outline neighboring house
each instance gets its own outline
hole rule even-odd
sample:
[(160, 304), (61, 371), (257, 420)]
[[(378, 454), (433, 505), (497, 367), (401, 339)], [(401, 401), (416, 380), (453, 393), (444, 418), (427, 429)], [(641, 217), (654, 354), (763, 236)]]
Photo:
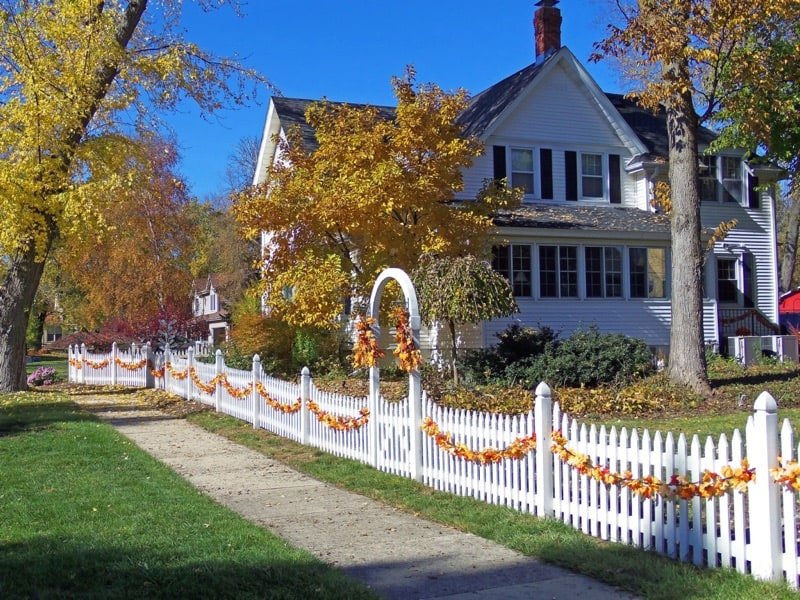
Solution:
[[(482, 140), (487, 150), (464, 174), (465, 189), (457, 197), (465, 202), (475, 197), (485, 179), (506, 177), (511, 185), (526, 189), (523, 205), (496, 214), (497, 236), (503, 242), (494, 249), (493, 267), (509, 278), (521, 311), (514, 317), (487, 322), (461, 330), (463, 346), (486, 346), (496, 342), (495, 335), (512, 323), (547, 325), (565, 334), (594, 324), (603, 332), (618, 332), (643, 339), (652, 347), (668, 350), (670, 326), (670, 219), (653, 208), (654, 184), (667, 179), (668, 144), (664, 114), (652, 114), (620, 95), (604, 93), (572, 53), (560, 44), (561, 15), (553, 0), (542, 0), (535, 14), (536, 62), (477, 94), (461, 118), (466, 132)], [(706, 343), (723, 348), (724, 338), (739, 333), (764, 335), (777, 330), (777, 269), (774, 185), (760, 193), (755, 186), (774, 183), (781, 173), (768, 165), (744, 162), (742, 151), (701, 157), (701, 216), (706, 240), (717, 225), (735, 218), (739, 223), (709, 254), (705, 264), (704, 328)], [(314, 132), (303, 117), (309, 101), (274, 97), (270, 103), (254, 183), (263, 183), (269, 165), (280, 159), (275, 138), (284, 138), (289, 126), (298, 125), (308, 148), (316, 147)], [(705, 128), (698, 133), (701, 153), (713, 139), (713, 133)], [(423, 335), (423, 346), (436, 346), (436, 335)], [(393, 109), (380, 107), (390, 119)]]
[(779, 305), (779, 321), (781, 326), (787, 331), (800, 331), (800, 287), (785, 293), (780, 296)]
[(192, 312), (194, 317), (207, 325), (204, 338), (195, 342), (196, 351), (204, 351), (210, 346), (218, 346), (228, 339), (230, 327), (228, 320), (229, 316), (224, 299), (219, 293), (220, 285), (219, 276), (211, 275), (204, 279), (200, 279), (192, 281), (192, 289), (193, 297)]

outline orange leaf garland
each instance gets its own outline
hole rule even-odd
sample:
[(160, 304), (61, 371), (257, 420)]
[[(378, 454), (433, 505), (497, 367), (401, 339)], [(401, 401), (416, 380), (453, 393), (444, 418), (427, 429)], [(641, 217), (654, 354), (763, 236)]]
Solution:
[(133, 371), (139, 370), (147, 365), (149, 361), (145, 358), (135, 362), (126, 362), (122, 360), (118, 357), (115, 357), (115, 364), (126, 370)]
[(421, 425), (422, 430), (431, 437), (439, 448), (455, 457), (471, 462), (484, 465), (498, 463), (506, 459), (519, 460), (536, 448), (536, 433), (522, 437), (514, 439), (505, 449), (486, 448), (480, 451), (474, 451), (470, 449), (463, 443), (454, 443), (452, 435), (448, 432), (442, 432), (439, 426), (428, 416)]
[(185, 379), (188, 375), (188, 370), (178, 371), (173, 367), (171, 362), (167, 362), (165, 368), (169, 373), (171, 377), (177, 380), (181, 380)]
[(256, 382), (256, 389), (259, 395), (264, 399), (265, 403), (274, 409), (285, 414), (291, 414), (300, 411), (302, 404), (301, 399), (297, 398), (295, 402), (291, 404), (282, 403), (271, 397), (266, 388), (261, 382)]
[(368, 317), (362, 317), (356, 323), (357, 338), (353, 350), (353, 356), (352, 363), (355, 368), (368, 367), (376, 367), (379, 359), (383, 357), (386, 353), (379, 349), (372, 327), (375, 323), (375, 319)]
[(368, 408), (364, 407), (359, 410), (360, 417), (342, 417), (333, 415), (325, 411), (321, 410), (318, 404), (312, 401), (308, 401), (308, 410), (313, 413), (319, 421), (328, 427), (337, 431), (349, 431), (357, 429), (365, 425), (369, 420), (370, 412)]
[(719, 497), (731, 490), (746, 491), (748, 483), (755, 480), (755, 470), (750, 468), (747, 459), (743, 459), (739, 468), (726, 465), (720, 474), (705, 470), (699, 482), (690, 482), (683, 476), (673, 474), (667, 483), (652, 474), (641, 478), (634, 478), (631, 472), (617, 473), (612, 472), (607, 468), (594, 465), (588, 456), (568, 448), (565, 436), (559, 431), (553, 431), (551, 451), (559, 457), (561, 461), (573, 467), (580, 473), (607, 485), (618, 485), (628, 488), (632, 493), (645, 499), (659, 496), (669, 500), (681, 499), (686, 500), (696, 497), (706, 498)]
[(778, 457), (779, 466), (770, 470), (770, 473), (774, 481), (788, 489), (796, 492), (800, 492), (800, 465), (797, 461), (791, 460), (785, 460), (781, 457)]
[(414, 342), (413, 335), (409, 320), (409, 314), (404, 308), (398, 307), (392, 312), (395, 322), (396, 329), (395, 333), (396, 347), (393, 351), (394, 356), (398, 359), (399, 365), (401, 369), (409, 373), (419, 368), (422, 363), (422, 356), (420, 351), (416, 346)]

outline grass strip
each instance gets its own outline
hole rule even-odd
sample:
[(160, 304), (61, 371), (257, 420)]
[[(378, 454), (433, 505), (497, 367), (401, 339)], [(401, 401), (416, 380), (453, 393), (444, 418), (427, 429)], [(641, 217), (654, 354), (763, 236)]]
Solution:
[(366, 588), (300, 550), (211, 500), (107, 425), (82, 411), (60, 393), (20, 393), (0, 396), (0, 580), (1, 598), (140, 598), (374, 598)]
[(378, 471), (356, 461), (336, 457), (280, 437), (223, 414), (215, 413), (197, 413), (189, 416), (189, 420), (211, 431), (282, 462), (298, 470), (346, 490), (355, 492), (424, 518), (484, 537), (529, 556), (533, 556), (635, 593), (645, 598), (662, 599), (719, 599), (742, 598), (781, 599), (798, 597), (787, 586), (762, 582), (728, 569), (702, 569), (667, 559), (659, 555), (618, 544), (607, 543), (585, 535), (558, 521), (540, 519), (505, 508), (433, 490), (410, 480)]

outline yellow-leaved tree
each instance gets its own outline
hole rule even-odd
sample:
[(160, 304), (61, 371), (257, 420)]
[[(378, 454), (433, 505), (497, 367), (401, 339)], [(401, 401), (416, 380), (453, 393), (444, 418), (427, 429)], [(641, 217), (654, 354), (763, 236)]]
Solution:
[[(0, 0), (0, 248), (4, 280), (0, 288), (0, 392), (25, 388), (24, 354), (26, 324), (47, 256), (57, 238), (67, 236), (89, 241), (104, 225), (102, 205), (125, 196), (117, 192), (136, 186), (136, 178), (121, 175), (132, 171), (121, 168), (133, 144), (131, 132), (156, 127), (154, 116), (161, 109), (169, 109), (188, 96), (204, 111), (212, 111), (225, 103), (242, 101), (251, 75), (231, 60), (212, 57), (184, 39), (178, 25), (182, 2), (175, 0)], [(225, 1), (199, 0), (206, 9), (220, 5)]]
[(462, 172), (484, 149), (477, 139), (465, 135), (457, 119), (469, 102), (466, 92), (447, 93), (434, 84), (415, 85), (413, 68), (404, 77), (392, 79), (397, 103), (392, 116), (377, 108), (320, 102), (311, 105), (304, 116), (316, 133), (317, 149), (303, 147), (300, 130), (292, 128), (279, 144), (279, 160), (269, 170), (265, 184), (242, 192), (234, 201), (234, 211), (246, 237), (255, 238), (268, 231), (269, 244), (263, 264), (263, 282), (270, 307), (284, 320), (297, 326), (336, 327), (344, 297), (366, 297), (378, 273), (389, 266), (412, 270), (424, 253), (445, 256), (487, 255), (492, 210), (519, 202), (519, 193), (489, 181), (476, 199), (455, 203), (455, 194), (463, 189)]
[[(640, 0), (636, 2), (617, 0), (624, 22), (621, 26), (611, 26), (609, 37), (598, 45), (598, 56), (608, 54), (620, 57), (641, 76), (635, 95), (643, 106), (656, 110), (663, 106), (667, 118), (672, 246), (672, 319), (668, 373), (673, 381), (685, 384), (700, 393), (709, 393), (703, 333), (702, 282), (704, 253), (700, 233), (700, 205), (698, 187), (698, 153), (697, 132), (699, 125), (713, 119), (718, 112), (736, 100), (737, 88), (745, 86), (755, 94), (768, 94), (771, 87), (756, 64), (761, 58), (759, 54), (745, 51), (755, 37), (769, 44), (779, 41), (785, 32), (784, 22), (797, 22), (800, 11), (798, 0), (761, 0), (757, 2), (740, 2), (736, 0)], [(739, 62), (735, 70), (741, 79), (738, 86), (720, 85), (731, 72), (733, 60)]]

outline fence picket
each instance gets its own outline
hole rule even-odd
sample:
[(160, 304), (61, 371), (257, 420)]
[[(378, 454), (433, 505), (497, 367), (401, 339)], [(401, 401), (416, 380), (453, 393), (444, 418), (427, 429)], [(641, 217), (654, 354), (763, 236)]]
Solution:
[[(745, 494), (733, 490), (716, 497), (683, 499), (642, 499), (626, 485), (607, 485), (571, 466), (550, 451), (551, 431), (560, 430), (570, 452), (585, 454), (594, 466), (640, 479), (651, 475), (666, 483), (675, 474), (697, 483), (705, 470), (720, 474), (727, 465), (738, 468), (747, 456), (757, 474), (768, 473), (780, 453), (784, 460), (796, 460), (799, 454), (791, 424), (785, 420), (778, 432), (774, 401), (769, 395), (760, 396), (753, 416), (748, 417), (744, 436), (736, 429), (730, 439), (723, 434), (716, 441), (709, 437), (702, 446), (696, 435), (688, 445), (685, 435), (644, 431), (599, 427), (569, 418), (551, 398), (548, 386), (539, 385), (534, 409), (524, 415), (509, 416), (441, 407), (422, 394), (422, 406), (412, 409), (410, 401), (389, 403), (377, 392), (368, 398), (355, 398), (317, 390), (306, 368), (297, 384), (266, 375), (256, 360), (251, 370), (237, 370), (225, 365), (220, 354), (213, 363), (200, 362), (191, 350), (182, 355), (167, 348), (156, 354), (148, 346), (114, 347), (110, 353), (92, 353), (84, 346), (69, 346), (68, 380), (89, 384), (116, 384), (134, 387), (155, 387), (214, 406), (218, 410), (280, 435), (406, 477), (418, 477), (430, 487), (543, 516), (552, 516), (592, 536), (652, 550), (697, 565), (730, 567), (769, 579), (785, 579), (794, 589), (800, 585), (797, 494), (787, 487), (778, 488), (768, 475), (760, 475)], [(440, 448), (431, 436), (419, 437), (421, 416), (429, 417), (450, 440), (476, 453), (490, 448), (501, 451), (518, 439), (537, 434), (537, 448), (515, 460), (466, 460)], [(312, 414), (310, 401), (330, 416)], [(366, 419), (359, 411), (368, 406)]]

